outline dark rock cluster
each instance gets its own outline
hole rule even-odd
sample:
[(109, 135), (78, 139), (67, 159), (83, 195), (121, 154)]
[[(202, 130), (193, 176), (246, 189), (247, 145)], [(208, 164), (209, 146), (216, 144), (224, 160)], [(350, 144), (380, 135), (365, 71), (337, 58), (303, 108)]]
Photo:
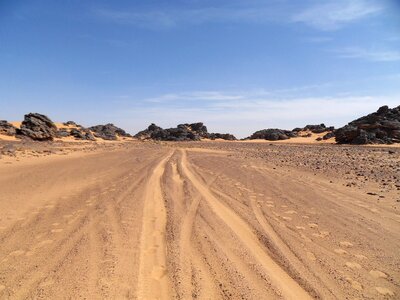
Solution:
[(68, 126), (79, 126), (73, 121), (66, 121), (68, 122), (64, 122), (63, 125)]
[(198, 123), (186, 124), (179, 124), (176, 128), (172, 128), (164, 129), (158, 126), (153, 123), (146, 129), (136, 134), (135, 137), (141, 139), (148, 139), (164, 141), (198, 141), (203, 138), (214, 139), (237, 140), (234, 136), (230, 134), (208, 133), (207, 127), (203, 123), (199, 122)]
[(117, 140), (117, 136), (132, 137), (128, 133), (112, 124), (100, 125), (94, 126), (90, 128), (86, 128), (71, 121), (63, 123), (65, 127), (58, 129), (51, 119), (44, 115), (36, 113), (30, 113), (24, 116), (24, 120), (21, 124), (21, 128), (17, 128), (6, 121), (0, 121), (0, 134), (15, 136), (19, 138), (25, 138), (29, 140), (40, 141), (52, 141), (56, 138), (74, 137), (75, 139), (82, 140), (94, 141), (96, 140), (95, 136), (107, 140)]
[(335, 136), (335, 131), (331, 131), (327, 133), (321, 138), (324, 140), (331, 139), (329, 138), (334, 138)]
[[(62, 124), (68, 127), (63, 128), (60, 128), (57, 133), (57, 137), (60, 138), (69, 137), (73, 137), (78, 140), (83, 140), (94, 141), (96, 140), (94, 136), (90, 130), (79, 125), (72, 121), (69, 121)], [(70, 126), (73, 126), (73, 128), (67, 128)]]
[(90, 130), (86, 128), (80, 127), (79, 129), (75, 128), (71, 129), (70, 134), (71, 137), (72, 135), (75, 139), (86, 140), (94, 141), (96, 140), (94, 136)]
[[(261, 139), (273, 141), (284, 140), (301, 136), (304, 137), (304, 136), (309, 137), (313, 135), (310, 133), (321, 133), (328, 132), (325, 136), (316, 140), (320, 140), (327, 139), (331, 138), (334, 130), (333, 126), (328, 127), (323, 124), (317, 125), (307, 125), (302, 128), (298, 127), (291, 130), (286, 130), (273, 128), (260, 130), (255, 132), (249, 137), (246, 139)], [(300, 134), (305, 132), (308, 134)]]
[(400, 143), (400, 106), (391, 109), (387, 106), (383, 106), (379, 108), (377, 112), (362, 117), (349, 123), (345, 126), (336, 130), (335, 133), (336, 142), (340, 144), (385, 144)]
[(293, 131), (278, 129), (265, 129), (257, 131), (250, 136), (249, 139), (263, 139), (272, 141), (281, 140), (285, 140), (293, 137), (297, 137), (298, 135), (297, 131)]
[(227, 133), (223, 134), (219, 133), (209, 133), (208, 136), (209, 139), (214, 140), (219, 139), (231, 141), (236, 140), (236, 137), (234, 135)]
[(14, 136), (16, 133), (16, 127), (15, 127), (11, 124), (4, 120), (0, 120), (0, 134), (11, 136)]
[(306, 125), (305, 127), (301, 128), (295, 128), (291, 131), (295, 132), (306, 131), (310, 131), (313, 133), (317, 133), (315, 134), (326, 132), (330, 132), (334, 130), (335, 129), (333, 126), (327, 127), (322, 123), (323, 124), (313, 125)]
[(95, 137), (101, 138), (105, 140), (117, 140), (118, 135), (119, 136), (124, 137), (131, 137), (131, 135), (127, 133), (122, 129), (117, 127), (113, 124), (108, 124), (104, 125), (99, 125), (93, 126), (89, 128), (93, 133)]

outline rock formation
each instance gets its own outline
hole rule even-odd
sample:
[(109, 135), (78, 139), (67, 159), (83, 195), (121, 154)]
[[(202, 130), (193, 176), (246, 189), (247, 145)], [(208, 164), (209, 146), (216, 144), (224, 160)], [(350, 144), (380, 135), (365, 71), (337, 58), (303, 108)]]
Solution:
[(213, 140), (217, 139), (230, 140), (228, 141), (236, 140), (236, 137), (233, 135), (228, 133), (224, 134), (218, 133), (209, 133), (208, 136), (209, 139)]
[(46, 116), (41, 114), (35, 113), (31, 113), (24, 116), (24, 120), (21, 125), (21, 128), (16, 130), (18, 135), (27, 137), (33, 140), (44, 141), (49, 140), (53, 140), (57, 135), (57, 128), (55, 124)]
[(85, 140), (95, 141), (96, 140), (94, 136), (90, 130), (85, 128), (80, 127), (82, 128), (78, 129), (71, 129), (70, 134), (72, 136), (76, 138), (76, 139)]
[(349, 123), (345, 126), (335, 131), (336, 142), (340, 144), (385, 144), (400, 143), (400, 106), (391, 109), (387, 106), (381, 106), (377, 112), (362, 117)]
[(135, 137), (141, 139), (150, 139), (164, 141), (198, 141), (202, 138), (206, 138), (213, 139), (219, 138), (227, 140), (237, 140), (234, 136), (230, 134), (208, 133), (207, 128), (203, 123), (199, 122), (198, 123), (186, 124), (179, 124), (176, 128), (172, 128), (164, 129), (158, 126), (153, 123), (146, 129), (136, 134)]
[(68, 126), (79, 126), (73, 121), (66, 121), (68, 122), (64, 122), (63, 125)]
[(335, 128), (333, 126), (327, 127), (322, 123), (323, 124), (313, 125), (306, 125), (305, 127), (301, 128), (295, 128), (291, 131), (295, 132), (306, 131), (310, 131), (313, 133), (319, 134), (320, 133), (334, 131)]
[(278, 129), (265, 129), (254, 132), (249, 138), (250, 139), (261, 139), (273, 141), (280, 140), (285, 140), (293, 137), (297, 137), (297, 132), (293, 131)]
[(93, 133), (95, 137), (101, 138), (105, 140), (117, 140), (118, 135), (119, 136), (124, 137), (131, 137), (131, 135), (127, 133), (122, 129), (117, 127), (113, 124), (108, 124), (104, 125), (99, 125), (93, 126), (89, 128)]
[(317, 134), (327, 132), (325, 136), (317, 139), (318, 141), (332, 137), (332, 133), (334, 130), (334, 126), (326, 127), (324, 123), (316, 125), (307, 125), (302, 128), (298, 127), (291, 130), (286, 130), (273, 128), (265, 129), (254, 132), (251, 136), (245, 139), (261, 139), (273, 141), (282, 140), (299, 137), (311, 137), (313, 133)]
[(0, 120), (0, 134), (11, 136), (15, 136), (16, 132), (17, 129), (11, 124), (4, 120)]

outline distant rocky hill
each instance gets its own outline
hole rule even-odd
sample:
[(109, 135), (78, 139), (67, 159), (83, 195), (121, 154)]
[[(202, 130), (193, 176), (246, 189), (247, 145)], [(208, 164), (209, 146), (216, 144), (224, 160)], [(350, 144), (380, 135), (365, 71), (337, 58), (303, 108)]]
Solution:
[(345, 126), (336, 130), (335, 133), (336, 142), (340, 144), (385, 144), (400, 143), (400, 106), (391, 109), (387, 106), (382, 106), (374, 113), (364, 116), (349, 123)]
[(146, 129), (137, 133), (134, 137), (140, 139), (148, 139), (164, 141), (197, 141), (202, 139), (217, 139), (232, 140), (236, 140), (235, 136), (228, 134), (212, 133), (208, 133), (207, 127), (203, 123), (199, 122), (198, 123), (186, 124), (179, 124), (176, 128), (172, 128), (164, 129), (158, 126), (153, 123)]

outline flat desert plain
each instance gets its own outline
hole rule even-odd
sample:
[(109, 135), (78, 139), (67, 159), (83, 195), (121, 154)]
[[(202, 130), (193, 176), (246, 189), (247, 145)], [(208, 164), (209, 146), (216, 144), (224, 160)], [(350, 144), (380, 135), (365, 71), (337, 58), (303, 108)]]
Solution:
[(83, 147), (79, 149), (50, 149), (46, 156), (24, 152), (16, 157), (3, 157), (0, 161), (0, 299), (307, 299), (400, 299), (400, 148), (356, 147), (329, 145), (302, 145), (230, 142), (157, 143), (147, 142), (130, 142), (115, 146)]

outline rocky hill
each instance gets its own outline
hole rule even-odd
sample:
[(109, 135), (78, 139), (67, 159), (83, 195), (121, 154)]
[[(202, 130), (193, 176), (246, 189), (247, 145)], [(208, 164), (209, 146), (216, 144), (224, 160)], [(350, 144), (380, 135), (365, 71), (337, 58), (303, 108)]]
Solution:
[(349, 123), (345, 126), (335, 131), (336, 142), (340, 144), (387, 144), (400, 143), (400, 106), (391, 109), (387, 106), (382, 106), (374, 113), (364, 116)]
[(208, 133), (207, 127), (201, 122), (196, 123), (188, 124), (179, 124), (176, 128), (172, 128), (164, 129), (158, 126), (153, 123), (146, 129), (137, 133), (134, 137), (142, 140), (147, 139), (157, 140), (164, 141), (198, 141), (202, 139), (212, 139), (237, 140), (234, 136), (230, 134)]

